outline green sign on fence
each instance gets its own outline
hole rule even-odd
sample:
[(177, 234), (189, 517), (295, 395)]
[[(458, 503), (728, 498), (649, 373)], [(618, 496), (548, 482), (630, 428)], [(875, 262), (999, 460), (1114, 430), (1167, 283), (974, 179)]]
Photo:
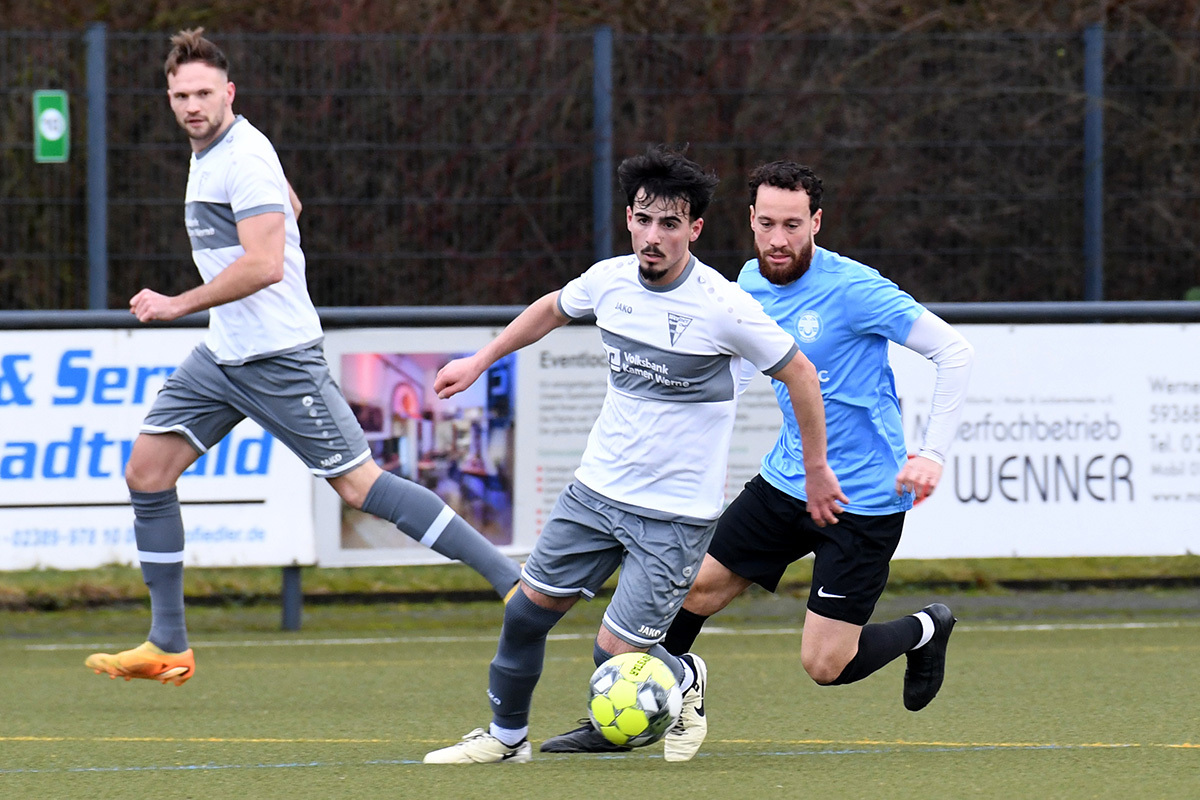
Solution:
[(38, 90), (33, 93), (33, 118), (34, 160), (38, 163), (62, 163), (68, 160), (70, 145), (70, 128), (68, 94), (62, 90)]

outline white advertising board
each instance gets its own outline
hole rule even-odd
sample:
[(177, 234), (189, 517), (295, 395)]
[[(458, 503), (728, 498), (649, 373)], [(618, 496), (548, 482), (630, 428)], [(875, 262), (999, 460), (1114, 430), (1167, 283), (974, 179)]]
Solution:
[[(910, 513), (898, 558), (1127, 555), (1176, 555), (1200, 552), (1200, 329), (1196, 325), (958, 325), (977, 351), (965, 412), (938, 492)], [(432, 393), (433, 378), (448, 359), (473, 352), (499, 332), (494, 327), (331, 330), (325, 342), (331, 368), (360, 420), (379, 464), (431, 488), (505, 552), (516, 557), (529, 552), (559, 491), (571, 479), (605, 391), (608, 369), (597, 331), (591, 326), (568, 326), (500, 363), (467, 392), (443, 402)], [(198, 329), (0, 332), (0, 569), (71, 568), (135, 562), (132, 519), (122, 473), (136, 430), (163, 380), (203, 334)], [(187, 533), (187, 564), (204, 566), (318, 564), (329, 566), (437, 563), (443, 559), (381, 521), (349, 508), (277, 441), (246, 421), (183, 477), (179, 487)], [(727, 501), (737, 493), (775, 440), (780, 418), (767, 378), (759, 377), (741, 400), (729, 461)], [(933, 366), (904, 348), (893, 347), (892, 358), (910, 449), (915, 449), (929, 409)]]
[[(976, 349), (976, 361), (964, 414), (938, 491), (909, 514), (897, 558), (1173, 555), (1200, 552), (1200, 326), (1169, 324), (1109, 324), (1101, 325), (958, 325)], [(892, 346), (892, 358), (910, 449), (918, 442), (930, 404), (933, 370), (928, 362), (905, 348)]]
[[(204, 335), (201, 329), (0, 331), (0, 570), (43, 568), (78, 569), (113, 563), (137, 563), (131, 513), (123, 469), (143, 418), (164, 380)], [(185, 564), (197, 566), (269, 566), (314, 563), (311, 474), (293, 454), (253, 422), (243, 422), (188, 470), (178, 484), (186, 536)]]
[[(1200, 353), (1200, 325), (958, 325), (977, 351), (966, 409), (938, 492), (910, 512), (897, 558), (1169, 555), (1200, 551)], [(607, 363), (595, 328), (571, 325), (516, 354), (501, 375), (509, 388), (499, 426), (488, 399), (499, 378), (493, 375), (446, 405), (432, 396), (433, 375), (452, 356), (475, 351), (498, 331), (481, 329), (332, 332), (327, 339), (327, 353), (359, 354), (377, 368), (341, 365), (343, 389), (354, 403), (371, 403), (385, 410), (382, 438), (395, 438), (401, 447), (381, 446), (381, 462), (407, 443), (417, 449), (403, 459), (430, 485), (510, 555), (529, 552), (561, 488), (571, 479), (606, 389)], [(742, 398), (731, 449), (726, 492), (729, 501), (756, 472), (762, 455), (773, 445), (781, 419), (768, 379), (760, 376)], [(328, 506), (317, 521), (321, 564), (432, 563), (441, 558), (414, 543), (393, 538), (376, 548), (346, 532), (348, 511), (327, 491)], [(915, 452), (929, 411), (934, 367), (912, 351), (893, 346), (892, 359), (910, 449)], [(472, 455), (484, 458), (483, 473), (506, 492), (467, 489), (462, 470), (446, 464)], [(394, 380), (367, 376), (402, 373), (405, 356), (416, 359), (406, 378), (422, 401), (405, 411)], [(423, 432), (398, 418), (421, 417)]]

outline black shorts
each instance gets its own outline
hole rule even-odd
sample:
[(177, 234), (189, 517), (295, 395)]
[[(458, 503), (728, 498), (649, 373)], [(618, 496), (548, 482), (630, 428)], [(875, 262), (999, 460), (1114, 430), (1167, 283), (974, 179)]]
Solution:
[(905, 512), (876, 516), (847, 513), (839, 514), (839, 523), (821, 528), (810, 519), (805, 502), (784, 493), (756, 474), (720, 517), (708, 553), (731, 571), (774, 592), (787, 566), (810, 553), (814, 554), (813, 578), (807, 608), (822, 616), (859, 625), (866, 625), (886, 584), (889, 572), (889, 563), (900, 541)]

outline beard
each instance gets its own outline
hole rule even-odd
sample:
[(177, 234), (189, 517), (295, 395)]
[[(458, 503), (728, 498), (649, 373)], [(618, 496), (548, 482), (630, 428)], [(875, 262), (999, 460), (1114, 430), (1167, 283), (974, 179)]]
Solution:
[[(772, 284), (782, 286), (792, 283), (802, 277), (811, 265), (814, 254), (814, 246), (810, 239), (798, 252), (789, 250), (785, 248), (771, 250), (766, 252), (756, 247), (760, 273)], [(786, 264), (780, 267), (773, 266), (767, 259), (767, 254), (787, 254), (792, 257)]]
[[(668, 271), (667, 267), (657, 268), (643, 264), (639, 258), (639, 273), (643, 280), (649, 283), (655, 283), (666, 275)], [(644, 253), (660, 256), (664, 255), (660, 252), (653, 249), (646, 249)]]
[(654, 269), (639, 265), (639, 273), (643, 280), (649, 283), (655, 283), (666, 275), (667, 270), (663, 269)]
[(220, 130), (226, 119), (226, 115), (223, 110), (216, 118), (211, 120), (206, 117), (204, 120), (206, 124), (199, 130), (195, 131), (188, 126), (186, 118), (179, 121), (179, 125), (185, 132), (190, 139), (202, 141), (212, 138), (216, 132)]

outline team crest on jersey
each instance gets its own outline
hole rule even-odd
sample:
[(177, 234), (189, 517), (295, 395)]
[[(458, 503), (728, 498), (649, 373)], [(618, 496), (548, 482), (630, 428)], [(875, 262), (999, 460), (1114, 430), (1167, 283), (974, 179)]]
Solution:
[(667, 313), (670, 342), (673, 346), (683, 333), (692, 322), (693, 318), (671, 312)]
[(819, 336), (821, 331), (822, 323), (820, 316), (814, 311), (809, 310), (802, 313), (798, 318), (796, 322), (796, 333), (798, 338), (802, 341), (808, 343), (814, 342)]

